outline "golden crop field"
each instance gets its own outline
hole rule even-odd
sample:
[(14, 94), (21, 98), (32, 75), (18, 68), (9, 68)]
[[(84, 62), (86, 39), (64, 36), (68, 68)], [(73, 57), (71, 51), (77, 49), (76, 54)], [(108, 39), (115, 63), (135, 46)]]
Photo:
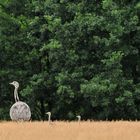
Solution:
[(97, 122), (92, 122), (88, 121), (82, 122), (80, 124), (77, 122), (62, 122), (56, 121), (49, 125), (48, 122), (18, 122), (20, 123), (12, 122), (1, 122), (0, 125), (0, 140), (140, 140), (140, 122), (117, 121), (107, 122), (101, 122), (103, 121)]

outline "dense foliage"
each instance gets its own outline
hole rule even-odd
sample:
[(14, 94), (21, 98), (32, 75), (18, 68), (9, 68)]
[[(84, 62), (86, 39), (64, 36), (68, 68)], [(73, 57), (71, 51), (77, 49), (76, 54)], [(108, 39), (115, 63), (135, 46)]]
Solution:
[(80, 114), (83, 119), (110, 119), (140, 119), (140, 2), (137, 0), (82, 0), (40, 0), (0, 0), (0, 119), (9, 119), (9, 109), (14, 102), (13, 93), (13, 88), (8, 83), (16, 79), (20, 84), (19, 94), (20, 99), (28, 103), (31, 108), (32, 114), (32, 119), (46, 119), (45, 112), (51, 111), (53, 119), (75, 119), (76, 115)]

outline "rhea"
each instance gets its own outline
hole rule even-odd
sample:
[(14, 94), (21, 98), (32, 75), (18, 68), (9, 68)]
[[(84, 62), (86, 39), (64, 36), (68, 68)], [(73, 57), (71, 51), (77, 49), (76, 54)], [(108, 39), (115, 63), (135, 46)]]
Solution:
[(51, 122), (51, 112), (47, 112), (46, 114), (48, 115), (48, 121), (50, 125)]
[(15, 102), (21, 101), (19, 99), (18, 93), (19, 83), (16, 81), (12, 81), (14, 82), (8, 83), (14, 86), (15, 87), (14, 92), (14, 94)]
[(79, 118), (78, 119), (79, 124), (81, 120), (81, 116), (79, 115), (75, 117)]
[(19, 100), (18, 93), (19, 83), (16, 81), (12, 81), (14, 82), (8, 83), (14, 86), (15, 87), (14, 91), (14, 95), (15, 103), (11, 106), (10, 111), (10, 116), (13, 121), (24, 121), (22, 120), (27, 121), (29, 121), (31, 117), (31, 113), (30, 108), (26, 103)]

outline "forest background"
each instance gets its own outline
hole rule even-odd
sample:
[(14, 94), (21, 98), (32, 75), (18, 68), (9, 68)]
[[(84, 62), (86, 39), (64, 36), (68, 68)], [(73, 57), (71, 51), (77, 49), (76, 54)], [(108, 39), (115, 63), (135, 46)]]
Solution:
[(140, 119), (140, 2), (137, 0), (20, 0), (0, 0), (0, 120), (9, 120), (9, 109), (14, 102), (13, 93), (13, 88), (8, 83), (15, 80), (20, 83), (19, 94), (21, 100), (26, 102), (31, 108), (33, 120), (46, 120), (45, 112), (52, 111), (52, 119), (63, 120), (74, 120), (75, 116), (80, 114), (83, 119), (106, 120), (116, 120), (123, 119), (130, 120)]

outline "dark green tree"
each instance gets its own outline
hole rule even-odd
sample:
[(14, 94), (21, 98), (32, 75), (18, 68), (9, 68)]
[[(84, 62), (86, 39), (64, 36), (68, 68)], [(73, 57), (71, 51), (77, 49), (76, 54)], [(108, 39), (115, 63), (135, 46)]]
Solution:
[(9, 87), (8, 83), (14, 80), (19, 81), (21, 85), (20, 92), (21, 99), (26, 101), (30, 105), (33, 119), (45, 119), (45, 112), (51, 111), (53, 115), (53, 119), (75, 119), (76, 115), (81, 114), (83, 119), (110, 119), (140, 119), (140, 47), (140, 3), (135, 0), (131, 1), (111, 0), (96, 0), (92, 1), (82, 0), (78, 0), (74, 1), (70, 0), (24, 0), (20, 2), (17, 0), (1, 0), (0, 5), (0, 90), (0, 119), (9, 119), (9, 109), (14, 101), (13, 99), (12, 88)]

